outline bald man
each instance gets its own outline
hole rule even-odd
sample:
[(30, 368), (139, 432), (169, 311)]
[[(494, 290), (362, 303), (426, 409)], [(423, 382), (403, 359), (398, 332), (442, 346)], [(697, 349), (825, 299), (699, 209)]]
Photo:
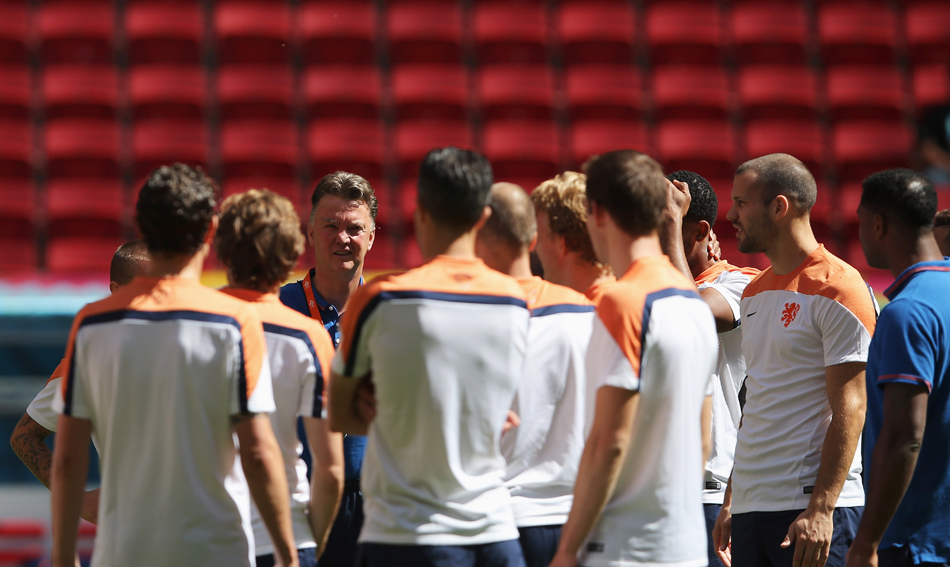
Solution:
[(950, 209), (945, 209), (938, 212), (935, 217), (933, 232), (938, 244), (940, 250), (943, 256), (950, 257)]
[(488, 267), (516, 278), (525, 291), (532, 315), (526, 360), (512, 409), (520, 418), (520, 426), (503, 433), (501, 447), (508, 464), (505, 479), (512, 496), (512, 507), (520, 534), (520, 541), (528, 567), (547, 567), (556, 552), (561, 530), (573, 502), (573, 487), (584, 443), (586, 392), (585, 358), (593, 327), (594, 307), (584, 295), (567, 287), (551, 283), (531, 275), (530, 254), (537, 241), (537, 224), (533, 203), (521, 186), (505, 183), (492, 185), (490, 204), (492, 214), (476, 238), (476, 253)]

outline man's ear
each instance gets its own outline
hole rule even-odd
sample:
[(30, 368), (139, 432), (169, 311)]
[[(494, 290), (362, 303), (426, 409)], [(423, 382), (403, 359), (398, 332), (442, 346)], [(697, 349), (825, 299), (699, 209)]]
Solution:
[(888, 219), (885, 215), (878, 213), (874, 213), (873, 222), (874, 233), (878, 240), (882, 239), (887, 235), (889, 227)]
[(367, 251), (371, 250), (375, 241), (375, 236), (377, 229), (377, 227), (374, 219), (373, 222), (372, 229), (369, 234), (367, 247)]
[(110, 281), (109, 285), (110, 293), (110, 294), (114, 294), (116, 290), (120, 287), (119, 283), (115, 281)]
[(693, 233), (693, 238), (694, 242), (703, 242), (709, 235), (711, 231), (711, 227), (707, 220), (699, 220), (695, 225)]
[(775, 220), (779, 220), (785, 217), (790, 212), (790, 203), (788, 199), (785, 195), (778, 195), (772, 202), (770, 205), (770, 210)]
[(538, 234), (539, 233), (535, 232), (529, 245), (528, 250), (529, 252), (533, 252), (535, 249), (537, 244), (538, 238)]
[(212, 245), (219, 225), (219, 218), (217, 215), (213, 215), (204, 239), (204, 243), (210, 246)]
[(485, 206), (479, 219), (475, 224), (473, 228), (476, 232), (482, 229), (487, 221), (491, 215), (491, 210), (490, 206)]

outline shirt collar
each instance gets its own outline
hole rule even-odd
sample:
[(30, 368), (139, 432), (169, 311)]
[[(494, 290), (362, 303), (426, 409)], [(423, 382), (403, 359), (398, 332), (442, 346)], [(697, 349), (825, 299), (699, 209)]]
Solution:
[[(316, 285), (311, 285), (311, 290), (313, 291), (314, 299), (317, 303), (319, 308), (325, 311), (332, 307), (332, 304), (325, 299), (320, 293)], [(307, 276), (313, 284), (315, 280), (315, 268), (311, 268)], [(364, 285), (364, 279), (361, 275), (359, 283), (360, 286)]]
[(934, 261), (920, 262), (912, 265), (904, 270), (892, 284), (884, 291), (884, 295), (891, 301), (898, 295), (914, 276), (922, 272), (929, 271), (950, 272), (950, 258), (945, 257), (942, 261)]

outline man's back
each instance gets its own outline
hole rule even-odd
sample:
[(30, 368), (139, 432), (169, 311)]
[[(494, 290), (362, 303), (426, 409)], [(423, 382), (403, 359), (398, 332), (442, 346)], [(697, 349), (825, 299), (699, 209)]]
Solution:
[(513, 540), (518, 537), (510, 508), (510, 497), (502, 479), (505, 465), (499, 449), (501, 429), (514, 396), (525, 355), (529, 316), (524, 295), (516, 280), (489, 269), (480, 261), (439, 256), (424, 266), (400, 275), (382, 277), (359, 289), (351, 299), (342, 321), (343, 338), (332, 370), (343, 377), (371, 376), (376, 389), (377, 413), (371, 425), (362, 480), (366, 518), (360, 541), (379, 543), (430, 545), (469, 545)]
[(266, 352), (260, 320), (245, 303), (200, 285), (198, 281), (179, 278), (139, 278), (113, 296), (84, 308), (75, 320), (67, 356), (67, 378), (55, 403), (63, 414), (90, 420), (102, 451), (102, 488), (94, 565), (247, 565), (253, 562), (254, 549), (249, 516), (250, 499), (242, 471), (234, 465), (236, 452), (232, 429), (232, 415), (274, 411), (269, 368), (263, 363)]

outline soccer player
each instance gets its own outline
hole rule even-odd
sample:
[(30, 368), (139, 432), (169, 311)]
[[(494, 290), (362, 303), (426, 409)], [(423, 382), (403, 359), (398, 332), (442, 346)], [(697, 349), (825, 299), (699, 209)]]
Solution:
[[(492, 170), (485, 156), (453, 147), (429, 151), (420, 166), (415, 224), (420, 250), (427, 263), (404, 274), (380, 277), (355, 292), (341, 323), (343, 340), (334, 359), (329, 393), (331, 428), (352, 433), (369, 432), (363, 483), (366, 520), (360, 538), (361, 565), (368, 567), (516, 567), (525, 565), (505, 483), (505, 462), (500, 453), (499, 440), (519, 382), (526, 350), (529, 316), (524, 292), (516, 280), (486, 267), (474, 254), (476, 234), (488, 218)], [(376, 398), (375, 417), (368, 423), (354, 405), (356, 393), (362, 380), (372, 380)]]
[(592, 425), (579, 466), (572, 507), (552, 567), (661, 565), (699, 567), (707, 563), (702, 503), (703, 447), (712, 401), (708, 390), (716, 361), (717, 343), (714, 318), (692, 281), (674, 267), (662, 251), (657, 233), (668, 198), (668, 184), (657, 162), (639, 152), (624, 150), (599, 155), (587, 164), (588, 227), (597, 256), (622, 274), (599, 301), (586, 365), (589, 390), (596, 398)]
[(860, 238), (869, 266), (890, 270), (897, 280), (884, 292), (890, 301), (882, 310), (871, 344), (867, 363), (868, 425), (864, 439), (866, 456), (870, 459), (866, 508), (847, 558), (849, 567), (873, 566), (950, 565), (950, 354), (950, 259), (944, 258), (931, 231), (938, 200), (933, 185), (918, 172), (903, 169), (878, 172), (865, 179), (858, 213)]
[(715, 192), (706, 179), (692, 171), (677, 171), (666, 176), (671, 184), (670, 197), (660, 235), (664, 251), (679, 270), (696, 282), (700, 295), (712, 310), (719, 335), (719, 350), (717, 367), (713, 377), (711, 440), (711, 454), (705, 465), (703, 500), (706, 523), (709, 563), (715, 567), (721, 565), (713, 543), (712, 532), (722, 504), (724, 494), (733, 465), (734, 448), (741, 415), (739, 394), (745, 377), (745, 362), (742, 352), (742, 333), (739, 323), (739, 302), (746, 287), (758, 273), (757, 269), (736, 267), (723, 260), (717, 262), (708, 256), (710, 235), (717, 216), (718, 204)]
[[(725, 564), (789, 567), (842, 566), (864, 504), (861, 454), (856, 450), (864, 422), (866, 400), (864, 373), (870, 339), (875, 326), (876, 302), (857, 270), (828, 252), (812, 235), (809, 212), (816, 199), (816, 182), (802, 162), (787, 154), (772, 154), (748, 161), (737, 169), (732, 192), (732, 206), (727, 216), (736, 228), (739, 250), (747, 253), (764, 252), (772, 264), (747, 286), (741, 301), (742, 350), (746, 361), (746, 401), (736, 447), (734, 469), (713, 536)], [(731, 536), (731, 559), (727, 555)]]
[[(363, 282), (362, 275), (365, 255), (372, 247), (375, 236), (375, 222), (378, 206), (373, 189), (365, 179), (353, 173), (338, 172), (324, 176), (311, 194), (312, 207), (306, 236), (314, 251), (314, 266), (303, 280), (285, 285), (280, 289), (280, 299), (285, 305), (320, 322), (326, 328), (335, 346), (340, 344), (340, 319), (350, 297)], [(320, 557), (320, 564), (329, 567), (353, 565), (356, 557), (357, 541), (363, 521), (363, 498), (360, 489), (360, 478), (366, 443), (365, 437), (360, 435), (346, 435), (343, 440), (345, 463), (345, 487), (341, 503), (325, 549)], [(328, 478), (330, 463), (318, 461), (312, 464), (325, 469), (316, 473)]]
[(933, 232), (942, 255), (946, 257), (950, 257), (950, 209), (945, 209), (940, 211), (935, 215)]
[[(56, 391), (60, 386), (65, 359), (55, 369), (45, 386), (32, 401), (12, 433), (10, 442), (14, 452), (44, 486), (50, 489), (50, 477), (52, 461), (52, 452), (44, 441), (48, 437), (57, 429), (58, 416), (51, 405)], [(114, 293), (129, 283), (136, 276), (145, 275), (148, 268), (149, 257), (144, 241), (137, 239), (122, 244), (115, 252), (110, 265), (110, 293)], [(99, 497), (99, 489), (94, 489), (84, 494), (80, 516), (89, 522), (96, 523)]]
[(526, 359), (512, 410), (520, 419), (520, 426), (502, 434), (501, 451), (508, 463), (505, 479), (512, 496), (512, 506), (527, 567), (547, 567), (556, 552), (562, 526), (570, 510), (579, 460), (584, 444), (586, 382), (585, 361), (593, 326), (594, 308), (584, 295), (569, 288), (548, 282), (531, 274), (530, 251), (537, 239), (537, 227), (531, 198), (517, 185), (502, 183), (491, 186), (491, 215), (476, 237), (476, 253), (488, 267), (516, 278), (526, 294), (532, 314)]
[[(95, 433), (102, 456), (102, 484), (93, 565), (178, 566), (232, 565), (248, 567), (254, 563), (254, 542), (250, 524), (249, 488), (283, 565), (298, 566), (289, 511), (288, 490), (279, 448), (266, 413), (275, 410), (262, 325), (254, 310), (244, 302), (201, 285), (199, 278), (219, 221), (214, 212), (216, 188), (202, 171), (177, 163), (154, 170), (139, 192), (135, 219), (152, 259), (147, 277), (137, 278), (109, 298), (85, 306), (74, 320), (67, 346), (63, 383), (54, 400), (54, 409), (60, 413), (52, 472), (53, 566), (72, 566), (83, 486), (87, 475), (89, 434)], [(240, 468), (236, 466), (235, 433), (240, 445)]]
[(545, 279), (585, 294), (594, 303), (615, 279), (609, 267), (598, 260), (595, 254), (586, 228), (587, 210), (585, 192), (586, 176), (582, 173), (567, 171), (543, 183), (530, 194), (536, 212), (538, 237), (535, 251), (543, 268)]
[[(277, 295), (281, 283), (287, 279), (304, 247), (299, 220), (290, 200), (268, 191), (251, 190), (224, 200), (215, 244), (218, 257), (227, 269), (229, 284), (224, 293), (250, 302), (263, 322), (276, 408), (270, 419), (282, 453), (288, 485), (294, 535), (301, 567), (316, 567), (318, 553), (323, 550), (342, 495), (344, 479), (342, 435), (330, 432), (324, 417), (325, 383), (334, 351), (329, 335), (320, 323), (283, 305)], [(257, 509), (253, 508), (252, 515), (258, 567), (271, 567), (276, 563), (269, 535)], [(296, 435), (297, 416), (302, 416), (310, 451), (319, 466), (313, 468), (311, 487), (306, 478), (306, 465), (301, 458), (303, 448)]]

